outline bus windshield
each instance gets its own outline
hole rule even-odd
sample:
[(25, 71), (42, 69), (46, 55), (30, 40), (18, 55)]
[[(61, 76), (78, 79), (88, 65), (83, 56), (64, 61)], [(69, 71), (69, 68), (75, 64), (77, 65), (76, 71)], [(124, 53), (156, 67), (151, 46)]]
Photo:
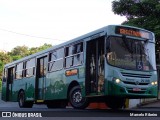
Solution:
[(156, 69), (155, 64), (155, 58), (154, 54), (155, 50), (154, 43), (150, 43), (147, 41), (145, 41), (122, 37), (109, 37), (108, 40), (110, 42), (110, 46), (108, 50), (107, 56), (107, 60), (110, 65), (118, 67), (125, 69), (137, 70), (144, 71), (151, 71)]

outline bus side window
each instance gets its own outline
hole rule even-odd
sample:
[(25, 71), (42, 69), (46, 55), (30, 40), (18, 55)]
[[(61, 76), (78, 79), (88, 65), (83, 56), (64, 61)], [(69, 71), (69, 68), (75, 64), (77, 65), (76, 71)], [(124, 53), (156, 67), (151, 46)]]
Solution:
[(59, 48), (61, 49), (57, 49), (57, 50), (52, 52), (52, 53), (49, 54), (49, 71), (55, 71), (59, 70), (63, 68), (63, 60), (64, 52), (64, 48)]
[(26, 67), (28, 63), (28, 61), (25, 61), (24, 63), (23, 76), (23, 77), (27, 77), (27, 71)]
[(65, 50), (65, 57), (68, 56), (69, 56), (69, 47), (66, 47)]
[(30, 59), (26, 67), (27, 69), (27, 73), (29, 77), (32, 76), (36, 75), (35, 74), (35, 58), (31, 58), (33, 59)]
[(77, 66), (82, 64), (83, 62), (83, 42), (79, 43), (78, 43), (72, 46), (68, 47), (66, 47), (65, 52), (65, 67), (68, 68), (72, 66)]
[(5, 68), (3, 72), (3, 82), (6, 82), (7, 76), (7, 68)]
[(22, 77), (23, 66), (23, 62), (16, 65), (15, 80), (16, 79), (21, 79)]
[(51, 55), (50, 53), (51, 57), (51, 61), (53, 61), (57, 59), (57, 51), (54, 51)]
[(74, 56), (73, 66), (77, 66), (82, 64), (83, 62), (83, 42), (76, 44), (73, 46), (74, 50), (73, 56), (74, 54), (73, 58)]
[(24, 63), (24, 77), (30, 77), (35, 75), (35, 58), (33, 58), (29, 60), (25, 62)]
[(73, 50), (72, 46), (68, 46), (70, 47), (66, 47), (65, 50), (65, 67), (67, 68), (71, 68), (69, 67), (73, 66), (73, 57), (72, 56), (74, 48)]

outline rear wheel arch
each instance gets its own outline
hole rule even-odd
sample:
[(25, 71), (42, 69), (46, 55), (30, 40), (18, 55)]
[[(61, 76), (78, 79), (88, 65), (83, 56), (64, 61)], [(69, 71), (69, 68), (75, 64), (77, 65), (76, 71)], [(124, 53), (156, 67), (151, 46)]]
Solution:
[(23, 91), (25, 95), (25, 91), (22, 89), (21, 88), (18, 92), (17, 97), (17, 102), (19, 99), (19, 95), (21, 91)]
[(22, 89), (20, 91), (19, 89), (18, 96), (18, 103), (20, 108), (32, 108), (33, 104), (33, 101), (26, 101), (25, 91)]

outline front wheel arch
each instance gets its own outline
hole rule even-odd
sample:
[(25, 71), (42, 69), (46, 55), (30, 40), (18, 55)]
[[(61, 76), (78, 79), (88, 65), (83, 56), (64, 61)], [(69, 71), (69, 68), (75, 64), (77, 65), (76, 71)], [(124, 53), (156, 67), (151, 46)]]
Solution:
[(74, 80), (68, 85), (67, 96), (69, 99), (69, 94), (72, 88), (76, 86), (79, 86), (79, 83), (75, 80)]

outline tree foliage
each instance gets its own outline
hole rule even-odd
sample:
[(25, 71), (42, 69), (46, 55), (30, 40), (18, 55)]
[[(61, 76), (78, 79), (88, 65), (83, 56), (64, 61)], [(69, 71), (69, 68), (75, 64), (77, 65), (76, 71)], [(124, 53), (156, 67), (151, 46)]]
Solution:
[(45, 44), (39, 47), (33, 47), (29, 49), (29, 55), (34, 54), (35, 53), (46, 49), (52, 47), (52, 45), (50, 44), (46, 44), (45, 42)]
[(158, 43), (160, 40), (160, 0), (117, 0), (119, 1), (115, 0), (112, 3), (112, 9), (114, 13), (122, 16), (126, 16), (127, 20), (122, 23), (123, 24), (134, 26), (142, 28), (144, 28), (151, 31), (155, 33), (156, 37), (157, 44), (156, 48), (158, 53), (160, 50), (159, 43)]
[(20, 59), (22, 57), (29, 55), (29, 48), (26, 46), (18, 46), (14, 48), (10, 51), (12, 52), (7, 53), (11, 56), (12, 56), (13, 61)]
[(12, 60), (12, 58), (7, 54), (3, 52), (0, 52), (0, 80), (2, 75), (3, 70), (3, 66), (7, 63), (11, 62)]

